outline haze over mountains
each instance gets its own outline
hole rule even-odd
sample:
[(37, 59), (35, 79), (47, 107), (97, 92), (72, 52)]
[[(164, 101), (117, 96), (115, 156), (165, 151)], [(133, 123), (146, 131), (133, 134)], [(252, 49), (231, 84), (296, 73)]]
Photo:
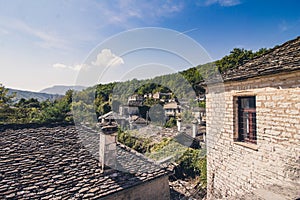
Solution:
[(14, 99), (14, 102), (18, 102), (21, 98), (27, 99), (34, 98), (41, 102), (42, 101), (48, 100), (53, 101), (58, 98), (62, 97), (65, 93), (67, 91), (70, 89), (72, 89), (78, 91), (85, 89), (87, 87), (81, 86), (68, 86), (59, 85), (55, 86), (47, 88), (44, 89), (39, 92), (34, 92), (30, 91), (20, 90), (8, 88), (9, 90), (8, 94), (10, 95), (14, 93), (16, 93), (16, 95)]
[(76, 91), (80, 91), (86, 88), (87, 87), (81, 86), (68, 86), (60, 85), (56, 85), (48, 88), (46, 88), (40, 91), (41, 93), (54, 94), (64, 95), (66, 92), (67, 91), (71, 89)]
[(42, 101), (48, 100), (53, 101), (56, 99), (61, 97), (63, 95), (54, 94), (50, 94), (38, 92), (27, 91), (14, 89), (8, 88), (9, 90), (8, 94), (10, 95), (14, 93), (16, 94), (15, 99), (14, 97), (13, 102), (17, 102), (21, 99), (24, 98), (24, 99), (28, 99), (32, 98), (36, 99), (41, 102)]

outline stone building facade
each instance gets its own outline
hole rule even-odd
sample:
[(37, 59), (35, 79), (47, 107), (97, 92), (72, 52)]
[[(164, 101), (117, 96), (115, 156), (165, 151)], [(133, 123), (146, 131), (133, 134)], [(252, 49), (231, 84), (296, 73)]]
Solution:
[(208, 199), (295, 199), (300, 198), (300, 36), (275, 48), (263, 56), (255, 58), (243, 65), (222, 74), (223, 83), (214, 83), (208, 84), (208, 91), (206, 96), (207, 154)]

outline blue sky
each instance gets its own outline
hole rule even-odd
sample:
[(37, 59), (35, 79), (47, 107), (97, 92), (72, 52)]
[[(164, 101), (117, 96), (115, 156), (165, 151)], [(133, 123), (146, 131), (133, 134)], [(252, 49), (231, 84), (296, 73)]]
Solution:
[[(160, 27), (182, 32), (200, 44), (207, 52), (213, 60), (219, 59), (230, 52), (234, 47), (256, 50), (262, 47), (272, 47), (294, 38), (300, 35), (300, 1), (296, 0), (281, 1), (277, 0), (191, 0), (159, 1), (136, 0), (68, 1), (32, 1), (14, 0), (10, 1), (0, 0), (0, 82), (7, 87), (37, 91), (49, 86), (61, 84), (66, 85), (73, 85), (76, 81), (78, 71), (90, 53), (97, 45), (113, 35), (135, 28), (150, 27)], [(106, 55), (110, 58), (119, 57), (113, 52), (106, 51)]]

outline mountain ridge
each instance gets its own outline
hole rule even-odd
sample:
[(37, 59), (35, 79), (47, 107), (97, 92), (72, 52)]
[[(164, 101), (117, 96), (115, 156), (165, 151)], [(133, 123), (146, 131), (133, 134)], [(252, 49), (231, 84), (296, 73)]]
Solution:
[(23, 99), (28, 99), (32, 98), (36, 99), (41, 102), (42, 101), (51, 100), (49, 101), (54, 101), (54, 100), (62, 97), (62, 95), (55, 94), (51, 94), (40, 92), (35, 92), (23, 90), (14, 89), (10, 88), (8, 88), (8, 94), (11, 95), (15, 93), (16, 95), (13, 99), (14, 102), (18, 102), (20, 99), (25, 98)]
[(71, 89), (76, 91), (80, 91), (86, 88), (85, 86), (72, 86), (58, 85), (54, 85), (54, 86), (46, 88), (40, 91), (42, 93), (53, 94), (64, 95), (66, 92), (67, 91)]

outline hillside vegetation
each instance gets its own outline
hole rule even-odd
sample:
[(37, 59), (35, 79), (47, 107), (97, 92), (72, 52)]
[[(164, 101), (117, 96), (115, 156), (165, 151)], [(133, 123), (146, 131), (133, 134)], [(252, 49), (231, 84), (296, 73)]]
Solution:
[(40, 92), (35, 92), (19, 90), (8, 88), (8, 94), (10, 95), (14, 95), (14, 98), (12, 100), (13, 102), (17, 102), (22, 99), (22, 98), (27, 100), (32, 98), (38, 100), (40, 102), (48, 100), (53, 101), (57, 99), (62, 97), (64, 95), (51, 94)]
[(53, 101), (47, 100), (41, 102), (34, 98), (26, 99), (22, 98), (16, 103), (12, 102), (15, 97), (15, 94), (9, 94), (9, 90), (0, 84), (0, 124), (9, 124), (16, 123), (14, 124), (37, 123), (42, 123), (65, 122), (72, 122), (71, 110), (72, 96), (73, 91), (69, 91), (62, 97)]
[[(219, 71), (222, 73), (228, 69), (233, 68), (243, 64), (253, 58), (268, 52), (270, 50), (262, 48), (256, 52), (249, 50), (235, 48), (228, 55), (217, 61), (194, 67), (181, 72), (167, 75), (159, 76), (152, 79), (140, 80), (135, 79), (120, 83), (116, 83), (100, 84), (86, 89), (78, 93), (77, 91), (72, 104), (72, 96), (74, 92), (70, 89), (64, 96), (53, 101), (40, 101), (36, 98), (32, 98), (28, 99), (24, 98), (19, 99), (18, 102), (13, 102), (15, 95), (2, 85), (0, 85), (0, 123), (33, 123), (68, 122), (72, 122), (71, 108), (79, 109), (87, 115), (92, 112), (96, 112), (97, 116), (104, 114), (112, 110), (116, 110), (120, 104), (126, 102), (129, 95), (136, 94), (144, 95), (143, 94), (159, 92), (172, 92), (178, 98), (188, 99), (189, 100), (199, 94), (204, 92), (204, 89), (198, 84), (213, 74)], [(150, 106), (157, 103), (150, 100), (145, 102), (146, 106)]]

